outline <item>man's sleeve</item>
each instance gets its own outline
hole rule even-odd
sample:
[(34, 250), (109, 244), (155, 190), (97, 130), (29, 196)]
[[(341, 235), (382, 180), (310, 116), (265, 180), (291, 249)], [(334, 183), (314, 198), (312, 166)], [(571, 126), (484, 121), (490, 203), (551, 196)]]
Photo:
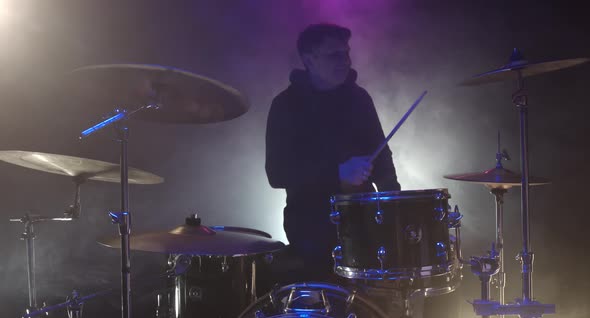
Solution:
[(306, 127), (299, 127), (290, 118), (287, 106), (278, 97), (273, 100), (267, 121), (266, 136), (266, 159), (265, 168), (270, 185), (274, 188), (293, 188), (316, 187), (332, 189), (339, 187), (339, 178), (338, 165), (323, 159), (320, 155), (311, 153), (304, 153), (306, 148), (302, 140), (298, 140), (296, 133), (296, 129), (303, 129)]

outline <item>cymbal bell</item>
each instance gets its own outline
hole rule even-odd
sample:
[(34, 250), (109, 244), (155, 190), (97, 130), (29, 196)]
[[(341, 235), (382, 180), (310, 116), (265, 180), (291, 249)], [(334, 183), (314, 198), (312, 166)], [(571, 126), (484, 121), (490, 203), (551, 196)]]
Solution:
[(92, 107), (98, 107), (101, 114), (107, 114), (113, 111), (115, 107), (122, 108), (132, 111), (148, 105), (156, 106), (139, 111), (129, 118), (162, 123), (210, 123), (226, 121), (240, 116), (249, 110), (249, 103), (245, 97), (235, 89), (218, 81), (176, 68), (157, 65), (133, 64), (107, 64), (86, 66), (76, 69), (70, 74), (70, 81), (68, 85), (69, 92), (85, 100), (91, 101)]
[[(130, 250), (172, 254), (181, 254), (217, 256), (242, 256), (276, 251), (285, 247), (282, 242), (270, 239), (270, 235), (260, 231), (245, 228), (217, 226), (211, 227), (200, 225), (200, 220), (198, 224), (187, 224), (179, 226), (167, 231), (150, 232), (130, 235)], [(97, 241), (102, 245), (114, 248), (121, 248), (119, 236), (101, 238)]]
[(526, 60), (517, 49), (514, 49), (509, 63), (497, 69), (476, 75), (463, 81), (458, 85), (469, 86), (484, 84), (494, 82), (509, 80), (513, 81), (517, 80), (520, 72), (522, 77), (527, 77), (567, 68), (575, 66), (590, 61), (590, 58), (578, 58), (558, 60), (533, 63)]
[[(92, 180), (108, 182), (120, 182), (120, 169), (118, 164), (95, 160), (64, 155), (25, 151), (0, 151), (0, 160), (5, 162), (23, 167), (55, 174), (64, 175), (85, 180)], [(156, 184), (164, 182), (163, 178), (151, 173), (130, 167), (128, 174), (128, 179), (130, 184)]]
[[(469, 182), (483, 184), (490, 188), (502, 188), (507, 189), (516, 186), (521, 186), (521, 180), (522, 176), (519, 174), (507, 169), (495, 167), (481, 172), (464, 173), (460, 174), (446, 175), (443, 178), (459, 181)], [(529, 185), (531, 186), (542, 185), (552, 183), (549, 179), (538, 177), (529, 176)]]

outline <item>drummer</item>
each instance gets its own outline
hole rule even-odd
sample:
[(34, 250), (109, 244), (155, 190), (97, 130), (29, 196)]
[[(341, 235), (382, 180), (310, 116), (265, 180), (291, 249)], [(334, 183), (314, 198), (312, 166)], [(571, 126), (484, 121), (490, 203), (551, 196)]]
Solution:
[(301, 265), (283, 283), (302, 281), (335, 281), (331, 251), (336, 245), (336, 226), (329, 222), (330, 205), (329, 196), (339, 193), (374, 192), (373, 183), (381, 191), (400, 190), (390, 148), (386, 147), (372, 163), (368, 161), (369, 156), (384, 141), (385, 137), (371, 96), (356, 83), (357, 73), (351, 66), (349, 40), (352, 32), (347, 28), (331, 24), (315, 24), (309, 26), (300, 33), (297, 42), (298, 53), (305, 69), (294, 69), (290, 75), (290, 85), (273, 99), (268, 118), (266, 134), (266, 171), (270, 185), (274, 188), (284, 188), (287, 194), (283, 226), (290, 244), (289, 253), (297, 258)]

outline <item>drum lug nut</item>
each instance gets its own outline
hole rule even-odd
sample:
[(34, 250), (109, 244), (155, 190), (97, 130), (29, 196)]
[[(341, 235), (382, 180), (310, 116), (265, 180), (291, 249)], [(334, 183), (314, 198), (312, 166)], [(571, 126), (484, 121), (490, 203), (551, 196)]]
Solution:
[(270, 264), (272, 263), (274, 259), (274, 255), (272, 253), (268, 253), (264, 256), (264, 260), (266, 264)]
[(434, 208), (434, 217), (436, 221), (441, 221), (445, 218), (446, 214), (447, 211), (442, 207), (436, 207), (438, 208)]
[(338, 261), (342, 260), (342, 247), (341, 245), (337, 245), (333, 250), (332, 253), (332, 258), (335, 260), (333, 261)]
[[(463, 216), (459, 211), (459, 209), (457, 205), (455, 205), (454, 211), (449, 213), (447, 217), (448, 227), (451, 228), (456, 228), (461, 226), (461, 220)], [(449, 207), (449, 211), (451, 210)]]
[(332, 211), (330, 215), (330, 220), (332, 223), (337, 225), (341, 223), (340, 222), (341, 215), (339, 211)]
[(384, 246), (381, 246), (377, 251), (377, 257), (379, 261), (381, 266), (381, 270), (385, 269), (384, 268), (383, 263), (385, 261), (386, 255), (386, 250)]
[(202, 300), (202, 292), (201, 288), (197, 287), (191, 287), (189, 290), (188, 295), (191, 300)]
[(448, 260), (448, 254), (446, 249), (446, 245), (442, 242), (437, 242), (435, 248), (437, 257), (439, 257), (443, 262), (447, 262)]
[(451, 197), (447, 194), (449, 193), (441, 192), (437, 192), (435, 195), (435, 199), (437, 200), (441, 200), (450, 198)]
[(221, 265), (221, 269), (223, 273), (226, 273), (229, 269), (230, 266), (229, 265), (227, 262), (226, 257), (224, 257), (224, 258)]
[(382, 224), (383, 222), (383, 211), (379, 210), (376, 213), (374, 218), (376, 223), (378, 224)]

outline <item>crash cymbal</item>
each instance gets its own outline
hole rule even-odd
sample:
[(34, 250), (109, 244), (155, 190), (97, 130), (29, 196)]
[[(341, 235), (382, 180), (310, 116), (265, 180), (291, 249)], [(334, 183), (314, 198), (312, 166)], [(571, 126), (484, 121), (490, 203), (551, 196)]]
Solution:
[[(491, 188), (504, 188), (506, 189), (515, 186), (521, 186), (521, 175), (504, 168), (496, 168), (498, 167), (481, 172), (465, 173), (461, 174), (447, 175), (443, 178), (461, 181), (484, 184)], [(549, 179), (538, 177), (529, 176), (529, 185), (542, 185), (552, 183)]]
[[(110, 182), (120, 182), (120, 169), (118, 164), (83, 158), (54, 154), (24, 151), (0, 151), (0, 160), (16, 165), (46, 172), (90, 180)], [(129, 184), (153, 184), (162, 183), (164, 179), (154, 174), (130, 167), (128, 174)]]
[(509, 63), (497, 69), (476, 75), (460, 83), (460, 85), (467, 86), (477, 85), (500, 81), (511, 80), (513, 81), (518, 79), (518, 71), (520, 71), (522, 77), (527, 77), (570, 67), (590, 61), (590, 58), (577, 58), (560, 60), (531, 63), (525, 59), (517, 49), (514, 50)]
[(211, 123), (229, 120), (244, 114), (249, 108), (249, 103), (245, 97), (235, 89), (218, 81), (199, 75), (175, 68), (156, 65), (130, 64), (107, 64), (81, 67), (71, 73), (69, 88), (71, 93), (87, 100), (94, 101), (100, 112), (106, 114), (113, 111), (114, 107), (124, 108), (131, 111), (143, 106), (156, 104), (158, 108), (145, 109), (133, 115), (134, 119), (165, 123)]
[[(257, 231), (243, 228), (218, 226), (214, 227), (202, 226), (200, 222), (195, 223), (189, 218), (186, 224), (167, 231), (150, 232), (130, 235), (130, 250), (175, 254), (207, 255), (218, 256), (239, 256), (272, 252), (285, 247), (282, 242), (273, 240)], [(121, 248), (120, 236), (101, 238), (97, 241), (102, 245), (115, 248)]]

